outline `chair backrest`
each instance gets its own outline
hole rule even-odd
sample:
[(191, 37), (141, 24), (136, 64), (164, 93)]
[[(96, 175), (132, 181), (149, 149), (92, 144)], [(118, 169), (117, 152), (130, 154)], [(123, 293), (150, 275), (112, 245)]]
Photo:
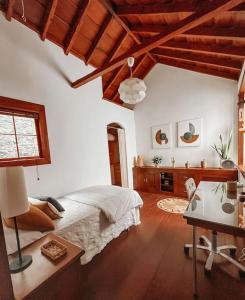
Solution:
[(188, 198), (190, 201), (193, 196), (196, 190), (196, 186), (195, 182), (193, 178), (189, 178), (185, 183), (186, 190), (187, 192)]

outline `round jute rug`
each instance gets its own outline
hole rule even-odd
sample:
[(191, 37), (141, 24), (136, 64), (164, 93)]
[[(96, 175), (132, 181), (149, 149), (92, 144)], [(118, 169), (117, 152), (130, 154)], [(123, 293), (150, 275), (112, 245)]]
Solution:
[(183, 199), (171, 197), (172, 198), (166, 198), (158, 201), (157, 204), (158, 208), (170, 213), (174, 213), (183, 214), (185, 211), (189, 203), (188, 201)]

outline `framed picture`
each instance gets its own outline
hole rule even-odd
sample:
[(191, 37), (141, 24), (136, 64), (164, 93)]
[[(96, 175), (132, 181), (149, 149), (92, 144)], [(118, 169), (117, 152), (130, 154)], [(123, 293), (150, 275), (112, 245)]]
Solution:
[(153, 126), (152, 129), (152, 140), (153, 148), (155, 149), (159, 149), (170, 148), (172, 145), (172, 127), (170, 123), (166, 124), (165, 124), (157, 126)]
[(197, 147), (201, 145), (202, 139), (202, 120), (203, 119), (199, 118), (198, 119), (194, 119), (182, 121), (178, 122), (178, 146), (181, 147)]

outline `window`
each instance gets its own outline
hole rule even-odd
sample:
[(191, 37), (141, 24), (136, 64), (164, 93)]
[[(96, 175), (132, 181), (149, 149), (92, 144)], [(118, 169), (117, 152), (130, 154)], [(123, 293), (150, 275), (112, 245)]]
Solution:
[(44, 164), (50, 163), (50, 158), (48, 140), (46, 120), (45, 113), (45, 109), (43, 105), (36, 104), (2, 97), (0, 97), (0, 167), (5, 166), (24, 165), (22, 166)]

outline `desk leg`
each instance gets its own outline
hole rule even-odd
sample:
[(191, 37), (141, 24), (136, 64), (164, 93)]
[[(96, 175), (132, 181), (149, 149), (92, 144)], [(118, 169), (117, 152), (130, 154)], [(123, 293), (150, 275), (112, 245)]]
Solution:
[(196, 255), (196, 228), (197, 227), (193, 226), (193, 292), (195, 297), (199, 296), (198, 295), (197, 288), (197, 272)]

